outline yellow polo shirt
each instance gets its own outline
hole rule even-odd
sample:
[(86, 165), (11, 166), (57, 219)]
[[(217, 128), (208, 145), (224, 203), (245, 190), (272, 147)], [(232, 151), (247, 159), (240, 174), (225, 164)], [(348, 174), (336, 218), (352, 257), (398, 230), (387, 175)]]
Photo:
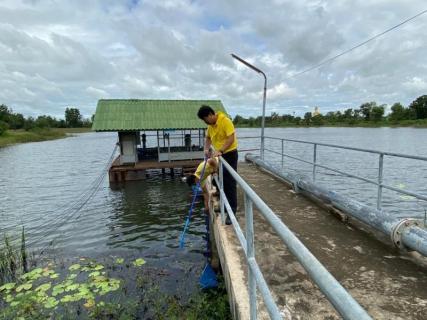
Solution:
[[(215, 125), (209, 125), (207, 129), (207, 137), (210, 137), (213, 146), (216, 150), (220, 150), (223, 146), (227, 140), (227, 138), (235, 132), (234, 126), (232, 122), (225, 114), (220, 111), (219, 110), (216, 114), (218, 118)], [(237, 141), (237, 137), (227, 150), (222, 150), (226, 153), (233, 150), (237, 149), (238, 146)]]
[[(206, 165), (206, 166), (200, 187), (203, 187), (206, 179), (210, 174), (212, 174), (214, 169), (212, 165), (209, 164), (209, 161)], [(200, 163), (194, 174), (199, 180), (202, 173), (205, 161), (204, 163), (204, 161)], [(219, 161), (218, 157), (213, 158), (216, 160), (218, 166)]]

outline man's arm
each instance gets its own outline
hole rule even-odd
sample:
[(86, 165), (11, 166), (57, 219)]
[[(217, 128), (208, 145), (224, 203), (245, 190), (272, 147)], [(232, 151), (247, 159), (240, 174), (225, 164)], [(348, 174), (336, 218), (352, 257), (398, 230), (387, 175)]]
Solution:
[(212, 142), (210, 137), (208, 136), (206, 137), (205, 150), (205, 155), (209, 157), (210, 157), (210, 149)]

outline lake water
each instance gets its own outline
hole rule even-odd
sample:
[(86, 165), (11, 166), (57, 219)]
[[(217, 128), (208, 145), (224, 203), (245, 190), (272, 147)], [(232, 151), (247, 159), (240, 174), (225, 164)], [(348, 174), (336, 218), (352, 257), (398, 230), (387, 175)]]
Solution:
[[(36, 143), (30, 143), (0, 148), (0, 233), (18, 234), (24, 224), (27, 236), (27, 247), (44, 253), (70, 257), (104, 255), (134, 251), (143, 251), (145, 256), (172, 266), (186, 260), (200, 271), (204, 265), (205, 240), (203, 236), (205, 231), (202, 203), (197, 204), (186, 236), (185, 249), (179, 249), (181, 236), (192, 198), (186, 185), (181, 182), (178, 176), (164, 178), (161, 174), (155, 175), (144, 181), (110, 184), (107, 175), (109, 160), (113, 155), (118, 133), (83, 133), (66, 139)], [(426, 129), (401, 128), (266, 128), (266, 136), (340, 145), (423, 156), (427, 154)], [(427, 173), (424, 162), (411, 160), (394, 161), (386, 159), (384, 166), (384, 181), (388, 184), (405, 188), (426, 195), (427, 191), (425, 184)], [(378, 167), (378, 155), (362, 155), (351, 152), (318, 147), (317, 162), (348, 170), (352, 173), (376, 179)], [(352, 182), (346, 177), (319, 169), (316, 176), (316, 181), (372, 205), (376, 205), (376, 187), (370, 187), (364, 183)], [(385, 191), (383, 209), (392, 211), (398, 216), (424, 217), (425, 204), (416, 199), (404, 198), (393, 193)], [(313, 152), (311, 145), (285, 144), (286, 152), (311, 161)], [(297, 170), (311, 175), (311, 166), (288, 160), (284, 163), (284, 170), (291, 171)], [(259, 149), (259, 139), (239, 139), (239, 150)], [(260, 136), (260, 129), (243, 129), (237, 128), (238, 137)], [(281, 165), (281, 157), (267, 152), (265, 159), (276, 165)], [(280, 150), (279, 142), (266, 140), (266, 147)], [(244, 161), (244, 150), (240, 154), (240, 161)], [(256, 154), (260, 151), (250, 151)]]

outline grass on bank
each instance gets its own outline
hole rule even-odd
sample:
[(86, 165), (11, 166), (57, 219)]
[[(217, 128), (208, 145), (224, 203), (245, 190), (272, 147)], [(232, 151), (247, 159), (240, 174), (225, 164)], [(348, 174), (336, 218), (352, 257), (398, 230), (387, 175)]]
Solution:
[(67, 133), (75, 133), (92, 132), (91, 128), (51, 128), (47, 129), (39, 129), (28, 131), (22, 129), (16, 130), (8, 130), (2, 135), (0, 135), (0, 147), (22, 143), (34, 142), (38, 142), (59, 139), (67, 137)]
[(83, 257), (70, 263), (62, 259), (47, 259), (32, 263), (33, 268), (29, 271), (26, 267), (25, 237), (23, 232), (20, 240), (10, 241), (11, 237), (4, 236), (4, 242), (0, 247), (0, 319), (164, 319), (231, 319), (228, 298), (222, 277), (218, 288), (203, 291), (188, 292), (183, 280), (183, 287), (172, 291), (168, 290), (167, 271), (148, 265), (145, 260), (135, 256), (123, 258), (112, 256), (99, 260)]

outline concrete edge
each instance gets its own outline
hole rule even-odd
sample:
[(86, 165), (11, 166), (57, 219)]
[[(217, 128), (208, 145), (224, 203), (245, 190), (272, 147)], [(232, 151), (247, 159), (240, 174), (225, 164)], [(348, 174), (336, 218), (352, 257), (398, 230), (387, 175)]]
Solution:
[(215, 212), (212, 211), (211, 218), (216, 246), (224, 277), (226, 288), (228, 293), (231, 312), (234, 319), (243, 319), (245, 320), (250, 318), (249, 295), (248, 289), (246, 285), (245, 276), (240, 260), (240, 252), (236, 247), (232, 245), (229, 238), (231, 231), (234, 235), (234, 230), (232, 226), (221, 226), (221, 222), (220, 215), (217, 216)]

